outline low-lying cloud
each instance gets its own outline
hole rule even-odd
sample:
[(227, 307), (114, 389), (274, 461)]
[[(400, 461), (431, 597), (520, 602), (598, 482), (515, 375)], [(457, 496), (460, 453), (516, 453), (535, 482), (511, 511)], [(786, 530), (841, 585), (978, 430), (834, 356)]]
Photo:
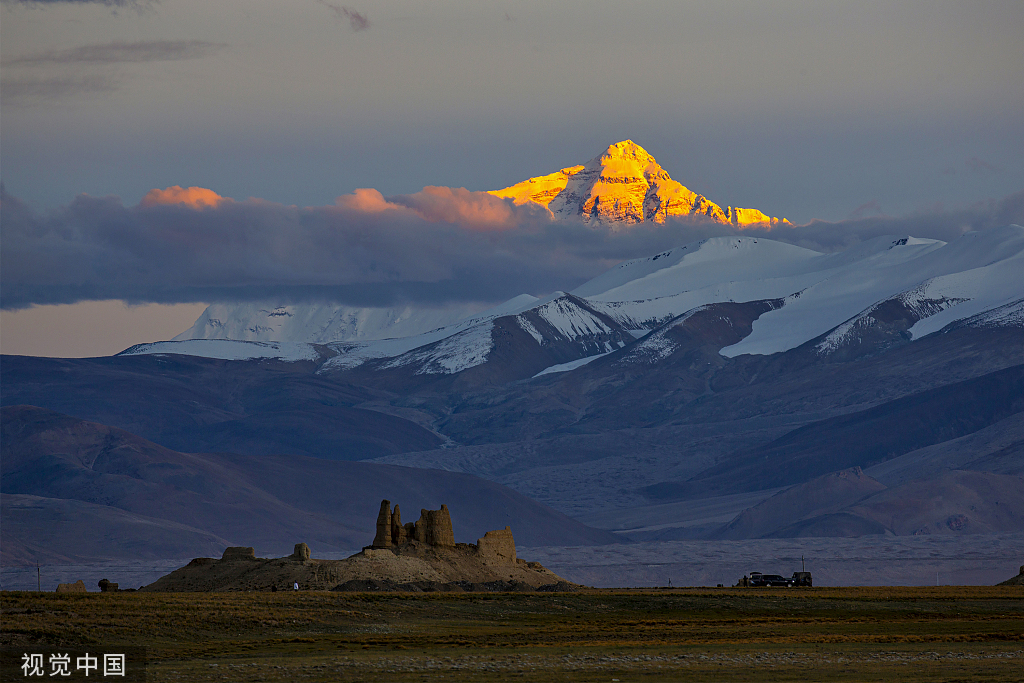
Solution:
[[(3, 225), (3, 248), (0, 254), (0, 304), (5, 309), (103, 299), (163, 303), (260, 300), (329, 301), (353, 305), (440, 304), (451, 301), (497, 302), (525, 292), (537, 295), (572, 289), (623, 260), (649, 255), (707, 237), (741, 234), (736, 227), (698, 220), (674, 220), (661, 224), (640, 224), (624, 230), (605, 225), (553, 220), (545, 209), (459, 188), (427, 188), (415, 194), (385, 197), (375, 190), (361, 190), (339, 198), (335, 206), (296, 207), (255, 199), (236, 201), (206, 189), (174, 187), (150, 192), (139, 205), (126, 206), (119, 198), (79, 196), (68, 205), (45, 215), (34, 211), (0, 186), (0, 219)], [(968, 207), (893, 218), (879, 216), (843, 222), (743, 229), (742, 234), (768, 237), (822, 251), (835, 251), (881, 235), (906, 235), (951, 240), (968, 231), (1024, 222), (1023, 190), (1004, 199)]]
[(62, 99), (67, 97), (97, 95), (110, 93), (119, 87), (119, 81), (111, 76), (93, 74), (91, 75), (50, 77), (40, 77), (30, 76), (26, 77), (4, 78), (0, 81), (0, 91), (5, 105), (12, 106), (36, 102)]

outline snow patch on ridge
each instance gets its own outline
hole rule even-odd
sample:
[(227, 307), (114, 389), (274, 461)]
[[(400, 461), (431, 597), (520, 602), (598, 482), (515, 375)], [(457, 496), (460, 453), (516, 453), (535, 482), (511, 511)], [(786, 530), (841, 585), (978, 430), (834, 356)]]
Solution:
[(534, 309), (537, 315), (547, 322), (565, 338), (570, 339), (576, 339), (580, 337), (606, 334), (610, 334), (614, 331), (589, 311), (582, 308), (574, 302), (566, 298), (561, 298)]
[(668, 331), (683, 323), (695, 314), (708, 309), (708, 305), (703, 305), (686, 312), (669, 325), (649, 334), (629, 350), (628, 355), (618, 362), (637, 364), (654, 364), (668, 357), (674, 352), (678, 345), (667, 336)]
[(493, 347), (493, 322), (486, 322), (453, 335), (430, 347), (404, 354), (381, 366), (386, 369), (396, 368), (416, 364), (422, 365), (415, 374), (454, 374), (484, 363)]
[(543, 336), (539, 333), (531, 322), (523, 315), (516, 316), (516, 321), (519, 326), (536, 340), (539, 345), (543, 345), (544, 341)]
[(962, 321), (962, 326), (983, 328), (990, 327), (1024, 327), (1024, 298), (973, 316)]
[[(873, 315), (881, 306), (891, 301), (898, 302), (915, 317), (915, 322), (925, 319), (941, 311), (969, 300), (968, 298), (960, 298), (941, 296), (936, 298), (934, 293), (929, 293), (929, 287), (934, 280), (930, 280), (907, 291), (873, 305), (861, 313), (840, 325), (827, 335), (815, 348), (820, 357), (831, 354), (853, 341), (860, 331), (869, 328), (878, 322)], [(901, 244), (906, 244), (906, 239), (897, 241)]]
[(608, 355), (609, 352), (586, 357), (565, 363), (553, 365), (537, 373), (533, 378), (549, 374), (565, 372), (570, 371), (583, 366), (597, 359)]

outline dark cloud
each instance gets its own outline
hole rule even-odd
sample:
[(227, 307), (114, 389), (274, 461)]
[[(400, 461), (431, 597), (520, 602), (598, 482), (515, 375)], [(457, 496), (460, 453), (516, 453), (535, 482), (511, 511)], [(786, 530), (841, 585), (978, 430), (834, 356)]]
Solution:
[[(194, 59), (210, 56), (228, 48), (226, 44), (195, 40), (180, 41), (149, 41), (127, 42), (121, 41), (31, 54), (4, 61), (4, 76), (1, 85), (4, 106), (30, 106), (42, 102), (77, 96), (101, 94), (119, 89), (125, 74), (95, 73), (95, 71), (108, 72), (113, 65)], [(31, 67), (54, 66), (65, 67), (61, 76), (46, 77), (32, 74)]]
[(884, 212), (877, 201), (870, 201), (859, 206), (851, 212), (850, 217), (852, 219), (860, 219), (867, 215), (872, 214), (884, 215)]
[(107, 44), (87, 45), (65, 50), (42, 52), (5, 61), (4, 66), (27, 66), (57, 64), (101, 64), (136, 63), (192, 59), (210, 56), (226, 48), (226, 44), (195, 40), (186, 41), (149, 41), (131, 42), (115, 41)]
[(339, 18), (348, 20), (352, 30), (356, 32), (368, 29), (371, 24), (367, 16), (351, 8), (345, 6), (341, 6), (322, 0), (316, 0), (319, 4), (323, 5), (333, 11)]
[(764, 236), (821, 251), (839, 251), (850, 247), (859, 242), (884, 235), (911, 236), (951, 241), (970, 230), (982, 230), (1013, 224), (1024, 225), (1024, 189), (1000, 200), (991, 200), (966, 207), (947, 209), (939, 207), (931, 211), (924, 211), (899, 217), (875, 216), (833, 223), (816, 221), (800, 226), (776, 228)]
[(15, 78), (5, 78), (0, 81), (0, 93), (4, 106), (13, 106), (64, 98), (71, 96), (90, 95), (106, 93), (117, 89), (118, 83), (116, 79), (102, 75), (85, 75), (85, 76), (42, 78), (33, 77)]
[(956, 176), (961, 175), (986, 177), (1005, 173), (1005, 169), (977, 157), (971, 157), (965, 160), (962, 168), (950, 167), (943, 169), (942, 174)]
[(973, 173), (982, 175), (986, 175), (1003, 173), (1005, 169), (985, 161), (976, 157), (970, 157), (965, 163), (968, 170)]
[(0, 186), (0, 220), (3, 226), (3, 248), (0, 254), (0, 304), (4, 309), (94, 299), (121, 299), (132, 303), (253, 300), (332, 301), (355, 305), (389, 305), (401, 302), (432, 304), (455, 300), (497, 302), (525, 292), (537, 295), (573, 288), (624, 259), (645, 256), (703, 238), (738, 233), (768, 237), (823, 251), (834, 251), (880, 235), (910, 235), (950, 240), (966, 231), (1024, 222), (1024, 190), (1004, 199), (961, 209), (896, 218), (875, 217), (836, 223), (813, 222), (809, 225), (745, 230), (708, 222), (678, 220), (617, 230), (609, 226), (553, 221), (539, 207), (517, 206), (489, 195), (450, 188), (428, 188), (417, 194), (386, 198), (371, 189), (340, 198), (336, 206), (303, 208), (256, 200), (187, 204), (150, 203), (127, 207), (116, 197), (79, 196), (68, 205), (48, 214), (36, 213)]

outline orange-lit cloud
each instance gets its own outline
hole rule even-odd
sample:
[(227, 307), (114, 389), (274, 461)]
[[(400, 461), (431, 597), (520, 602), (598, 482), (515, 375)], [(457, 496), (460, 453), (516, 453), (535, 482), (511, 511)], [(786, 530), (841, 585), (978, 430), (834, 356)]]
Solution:
[(397, 198), (397, 202), (407, 206), (427, 221), (457, 223), (480, 229), (500, 229), (512, 227), (513, 212), (509, 202), (485, 192), (472, 192), (463, 188), (427, 186), (421, 192)]
[(145, 207), (159, 205), (184, 205), (194, 209), (215, 208), (223, 202), (232, 200), (221, 196), (209, 189), (198, 187), (183, 188), (176, 185), (163, 190), (159, 189), (150, 190), (143, 198), (139, 205)]
[(352, 194), (336, 198), (336, 205), (346, 209), (367, 213), (379, 213), (385, 211), (397, 211), (417, 216), (422, 219), (433, 223), (442, 222), (456, 224), (472, 230), (485, 231), (510, 229), (516, 225), (517, 212), (533, 212), (532, 207), (514, 207), (510, 201), (485, 192), (473, 192), (463, 188), (427, 186), (421, 192), (385, 198), (378, 190), (366, 188), (357, 189)]
[(350, 195), (341, 196), (336, 199), (336, 205), (351, 210), (369, 213), (377, 213), (388, 210), (400, 210), (405, 207), (388, 202), (378, 190), (371, 188), (358, 188)]

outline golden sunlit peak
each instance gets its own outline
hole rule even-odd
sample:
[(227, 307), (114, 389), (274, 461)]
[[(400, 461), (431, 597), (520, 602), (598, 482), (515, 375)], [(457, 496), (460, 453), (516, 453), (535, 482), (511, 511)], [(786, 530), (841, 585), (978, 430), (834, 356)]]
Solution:
[(656, 163), (654, 157), (648, 153), (645, 149), (631, 140), (627, 139), (614, 144), (610, 145), (602, 156), (616, 158), (631, 159), (645, 164)]
[(773, 226), (786, 223), (785, 219), (773, 218), (757, 210), (720, 206), (672, 179), (669, 175), (643, 147), (628, 139), (611, 145), (601, 154), (583, 165), (568, 167), (548, 175), (536, 177), (491, 193), (499, 197), (512, 199), (515, 204), (536, 203), (546, 208), (557, 219), (577, 219), (587, 223), (592, 221), (623, 226), (645, 222), (663, 223), (672, 216), (689, 216), (739, 227)]
[(150, 190), (143, 198), (140, 205), (145, 207), (159, 205), (184, 205), (194, 209), (215, 208), (221, 203), (230, 200), (209, 189), (198, 187), (183, 188), (179, 186), (172, 186), (163, 190), (159, 189)]

